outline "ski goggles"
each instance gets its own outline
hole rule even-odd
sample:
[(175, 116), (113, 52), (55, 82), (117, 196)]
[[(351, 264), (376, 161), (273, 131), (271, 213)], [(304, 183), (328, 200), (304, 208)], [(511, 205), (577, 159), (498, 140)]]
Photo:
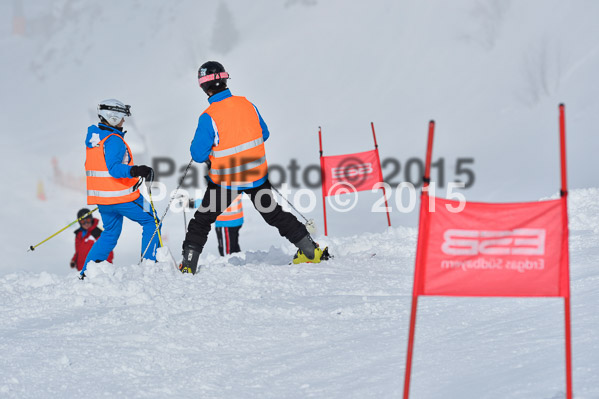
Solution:
[(93, 218), (91, 217), (90, 217), (80, 220), (80, 224), (82, 225), (87, 224), (91, 224), (89, 225), (93, 224)]
[(208, 82), (219, 79), (228, 79), (230, 75), (226, 72), (220, 72), (218, 73), (211, 74), (209, 75), (201, 76), (198, 73), (199, 83), (200, 86), (205, 83)]
[(130, 108), (132, 107), (129, 105), (125, 105), (124, 107), (118, 106), (108, 105), (104, 104), (100, 104), (98, 109), (101, 110), (107, 110), (119, 112), (126, 115), (126, 116), (130, 117), (131, 115)]

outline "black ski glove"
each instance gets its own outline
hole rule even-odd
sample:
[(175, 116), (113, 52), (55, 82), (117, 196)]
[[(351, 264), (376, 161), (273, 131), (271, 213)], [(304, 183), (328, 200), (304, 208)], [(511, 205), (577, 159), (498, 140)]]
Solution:
[(76, 266), (76, 263), (73, 261), (70, 262), (70, 267), (73, 268), (77, 267)]
[(154, 172), (152, 168), (148, 166), (144, 165), (135, 165), (130, 168), (130, 173), (132, 177), (142, 177), (148, 182), (152, 182), (154, 177)]

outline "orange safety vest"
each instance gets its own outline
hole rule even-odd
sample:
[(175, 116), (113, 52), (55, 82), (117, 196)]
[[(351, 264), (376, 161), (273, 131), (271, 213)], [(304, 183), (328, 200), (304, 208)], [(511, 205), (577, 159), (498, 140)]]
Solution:
[[(141, 178), (115, 178), (110, 175), (106, 163), (104, 155), (104, 146), (105, 142), (109, 137), (114, 135), (123, 138), (115, 133), (109, 135), (102, 140), (93, 148), (86, 147), (86, 160), (85, 164), (87, 188), (87, 204), (110, 205), (124, 203), (136, 200), (141, 195), (138, 188), (141, 183)], [(131, 155), (131, 151), (127, 143), (123, 140), (127, 149), (129, 157), (128, 165), (134, 165), (133, 160)]]
[(212, 103), (205, 112), (211, 117), (216, 126), (219, 140), (217, 145), (213, 147), (209, 157), (211, 164), (209, 175), (210, 179), (216, 184), (235, 187), (250, 184), (259, 180), (267, 175), (267, 164), (261, 126), (257, 112), (253, 105), (244, 97), (234, 96)]
[(218, 216), (216, 220), (222, 222), (238, 220), (243, 218), (242, 195), (243, 194), (239, 194), (231, 204), (222, 214)]

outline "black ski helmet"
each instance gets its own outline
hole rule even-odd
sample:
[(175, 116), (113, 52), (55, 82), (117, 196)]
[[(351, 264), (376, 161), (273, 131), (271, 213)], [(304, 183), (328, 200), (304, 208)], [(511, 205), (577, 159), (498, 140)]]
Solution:
[(214, 93), (217, 93), (226, 89), (227, 87), (226, 80), (229, 79), (229, 74), (225, 70), (224, 66), (218, 62), (214, 61), (208, 61), (201, 65), (198, 71), (199, 86), (207, 93), (210, 91)]
[[(77, 213), (77, 219), (79, 219), (90, 212), (90, 210), (86, 208), (81, 208)], [(86, 219), (88, 218), (92, 218), (93, 217), (90, 213)]]

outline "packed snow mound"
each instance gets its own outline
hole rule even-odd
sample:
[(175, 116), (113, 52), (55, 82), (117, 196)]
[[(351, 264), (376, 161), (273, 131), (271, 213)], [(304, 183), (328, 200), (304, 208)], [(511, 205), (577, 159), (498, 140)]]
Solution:
[(87, 277), (84, 281), (77, 283), (78, 272), (63, 278), (44, 272), (32, 275), (20, 273), (6, 275), (0, 282), (7, 292), (24, 294), (26, 291), (44, 289), (54, 292), (59, 296), (78, 297), (84, 301), (90, 298), (118, 298), (127, 300), (138, 296), (145, 301), (155, 301), (160, 299), (148, 297), (148, 293), (152, 296), (162, 291), (167, 292), (203, 287), (203, 291), (211, 285), (223, 286), (224, 282), (233, 279), (239, 286), (268, 283), (265, 278), (261, 283), (259, 275), (276, 277), (275, 274), (283, 273), (285, 277), (308, 274), (309, 270), (327, 269), (354, 266), (356, 270), (364, 268), (363, 261), (372, 259), (399, 260), (413, 257), (416, 237), (416, 229), (400, 227), (391, 229), (382, 234), (368, 234), (339, 238), (326, 238), (321, 241), (322, 246), (329, 245), (336, 257), (325, 264), (293, 266), (288, 265), (296, 249), (290, 244), (281, 248), (273, 247), (267, 251), (249, 251), (224, 257), (210, 255), (200, 260), (200, 272), (197, 276), (183, 275), (168, 263), (145, 261), (138, 265), (117, 265), (106, 262), (90, 263), (86, 272)]
[[(45, 397), (133, 397), (280, 398), (303, 397), (330, 398), (384, 398), (401, 396), (417, 234), (417, 229), (401, 227), (374, 234), (320, 238), (320, 244), (330, 246), (334, 259), (320, 264), (288, 265), (295, 248), (290, 245), (224, 257), (204, 256), (199, 275), (183, 275), (167, 263), (118, 264), (102, 263), (89, 265), (88, 278), (79, 282), (76, 271), (66, 277), (45, 273), (12, 273), (0, 278), (0, 390), (1, 396), (10, 398)], [(564, 398), (563, 302), (559, 299), (451, 298), (420, 298), (411, 394), (416, 398)], [(575, 391), (577, 399), (599, 397), (598, 363), (599, 353), (595, 336), (599, 319), (594, 306), (599, 300), (596, 266), (599, 261), (599, 233), (592, 221), (597, 215), (597, 189), (570, 192), (572, 291), (572, 319)]]

